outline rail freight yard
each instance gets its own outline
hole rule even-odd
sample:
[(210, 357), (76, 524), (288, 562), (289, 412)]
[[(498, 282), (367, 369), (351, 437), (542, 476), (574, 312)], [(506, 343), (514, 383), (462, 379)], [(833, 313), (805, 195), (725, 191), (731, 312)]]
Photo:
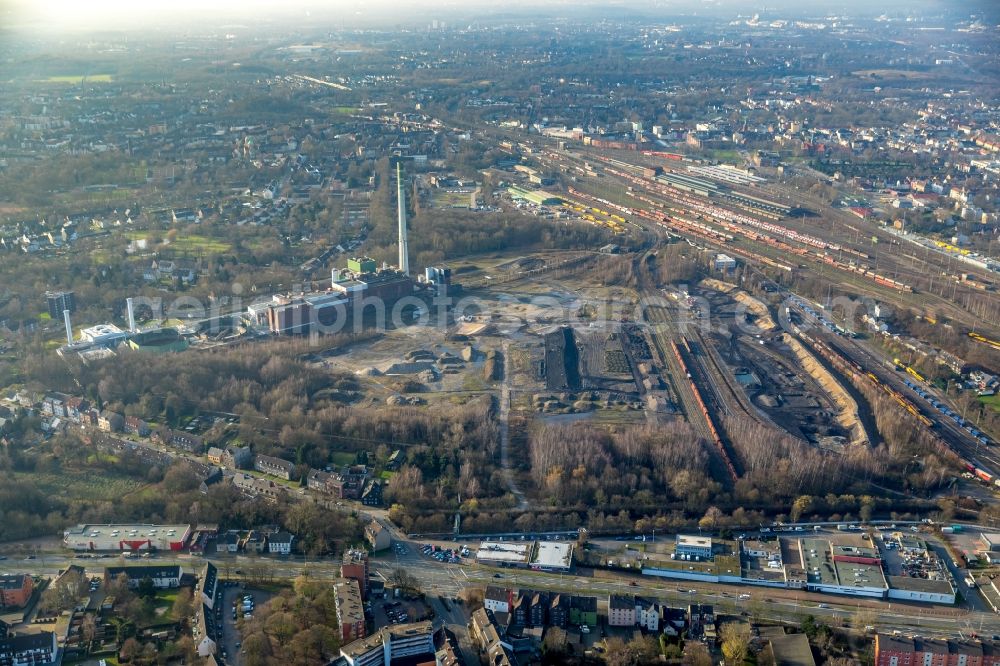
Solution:
[(115, 524), (102, 525), (82, 524), (64, 531), (63, 543), (66, 548), (77, 551), (119, 551), (128, 552), (151, 551), (179, 551), (186, 547), (191, 533), (190, 525)]

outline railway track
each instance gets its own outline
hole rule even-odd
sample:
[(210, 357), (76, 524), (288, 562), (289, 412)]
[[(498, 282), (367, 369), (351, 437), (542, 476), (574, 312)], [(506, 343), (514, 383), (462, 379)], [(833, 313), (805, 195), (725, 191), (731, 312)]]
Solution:
[[(813, 223), (793, 218), (782, 219), (781, 225), (801, 233), (816, 234), (819, 241), (840, 247), (842, 252), (853, 255), (853, 260), (867, 265), (873, 258), (869, 255), (876, 246), (877, 261), (870, 271), (883, 277), (886, 282), (897, 281), (917, 291), (900, 295), (899, 291), (854, 274), (842, 267), (832, 266), (810, 256), (796, 257), (794, 261), (836, 283), (846, 283), (857, 293), (877, 298), (903, 300), (918, 310), (942, 309), (951, 319), (971, 327), (993, 329), (992, 322), (958, 305), (962, 300), (981, 293), (963, 286), (950, 285), (952, 298), (945, 297), (946, 288), (941, 286), (941, 281), (927, 282), (945, 267), (938, 262), (928, 261), (927, 270), (918, 270), (889, 249), (878, 252), (877, 247), (891, 246), (892, 237), (871, 223), (858, 220), (841, 210), (830, 207), (799, 192), (794, 192), (768, 184), (768, 190), (784, 199), (806, 201), (822, 212), (824, 220)], [(585, 174), (575, 187), (586, 190), (589, 181), (605, 190), (616, 183), (623, 196), (633, 196), (634, 191), (665, 199), (662, 210), (682, 210), (694, 203), (700, 206), (711, 205), (708, 200), (701, 200), (683, 192), (663, 193), (663, 185), (637, 174), (643, 168), (638, 165), (617, 177), (612, 171), (626, 163), (619, 160), (604, 162), (601, 154), (594, 151), (575, 153), (549, 150), (548, 155), (553, 162), (572, 165)], [(747, 260), (765, 263), (789, 261), (791, 255), (786, 251), (774, 252), (772, 246), (749, 239), (720, 243), (698, 236), (698, 241), (706, 246), (726, 252), (735, 252)], [(578, 167), (589, 163), (598, 169), (583, 170)], [(874, 236), (879, 239), (879, 246), (872, 245), (870, 239)], [(675, 231), (680, 236), (690, 236), (685, 230)], [(637, 155), (622, 157), (635, 162)], [(749, 257), (743, 248), (753, 248)], [(1000, 337), (1000, 330), (995, 330), (993, 337)], [(599, 173), (604, 177), (593, 181)], [(974, 268), (971, 273), (980, 274)]]

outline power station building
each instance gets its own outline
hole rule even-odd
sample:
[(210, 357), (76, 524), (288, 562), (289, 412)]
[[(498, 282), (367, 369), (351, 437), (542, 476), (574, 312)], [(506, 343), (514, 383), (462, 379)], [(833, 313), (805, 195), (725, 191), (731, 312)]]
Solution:
[(399, 266), (392, 268), (384, 264), (380, 270), (374, 259), (366, 256), (349, 258), (344, 271), (334, 269), (331, 273), (330, 289), (320, 292), (303, 292), (296, 294), (275, 295), (270, 302), (251, 305), (246, 313), (252, 324), (263, 327), (274, 335), (289, 335), (313, 332), (338, 332), (350, 322), (359, 328), (369, 316), (387, 318), (393, 305), (402, 298), (413, 294), (416, 283), (410, 276), (409, 271), (405, 189), (401, 165), (397, 162), (398, 232)]

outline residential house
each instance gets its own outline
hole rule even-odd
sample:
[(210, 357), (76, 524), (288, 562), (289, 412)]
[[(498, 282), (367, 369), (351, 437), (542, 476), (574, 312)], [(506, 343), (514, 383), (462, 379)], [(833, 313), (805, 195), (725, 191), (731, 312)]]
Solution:
[[(916, 666), (926, 664), (937, 666), (997, 666), (1000, 662), (1000, 642), (992, 641), (981, 641), (963, 638), (955, 639), (943, 639), (877, 634), (875, 638), (874, 666)], [(794, 646), (782, 645), (789, 652), (794, 653)], [(787, 641), (787, 637), (778, 637), (779, 642)]]
[(569, 608), (570, 604), (568, 595), (557, 593), (552, 593), (548, 609), (548, 626), (552, 626), (562, 628), (566, 628), (569, 624)]
[(193, 453), (201, 453), (204, 449), (204, 443), (201, 437), (188, 432), (167, 429), (163, 429), (157, 432), (160, 441), (166, 444)]
[(378, 521), (374, 519), (366, 525), (364, 529), (365, 537), (374, 552), (378, 552), (390, 548), (392, 543), (391, 536), (387, 528)]
[(268, 552), (272, 554), (287, 555), (291, 554), (294, 539), (294, 535), (283, 531), (270, 534), (267, 539), (267, 544)]
[(220, 601), (222, 588), (220, 582), (216, 566), (209, 561), (203, 568), (199, 577), (197, 589), (200, 596), (201, 602), (211, 610), (215, 610), (216, 600)]
[(366, 550), (351, 548), (344, 553), (340, 572), (342, 578), (356, 580), (358, 583), (362, 599), (367, 599), (369, 595), (368, 585), (369, 581), (369, 556)]
[(216, 553), (237, 553), (239, 548), (239, 535), (234, 532), (228, 532), (217, 537), (216, 542)]
[(711, 647), (714, 646), (717, 637), (716, 624), (716, 620), (713, 607), (710, 605), (705, 605), (691, 604), (688, 609), (688, 617), (689, 621), (688, 636), (697, 640), (702, 640)]
[(486, 587), (484, 598), (484, 607), (494, 613), (509, 613), (513, 602), (513, 592), (508, 589), (490, 585)]
[(252, 468), (254, 460), (252, 450), (248, 447), (242, 447), (231, 445), (226, 448), (221, 460), (222, 466), (234, 470), (246, 470)]
[(257, 530), (252, 530), (247, 536), (243, 543), (244, 552), (262, 554), (267, 550), (267, 535)]
[(570, 599), (570, 609), (569, 613), (570, 623), (573, 626), (580, 626), (597, 627), (597, 601), (596, 597), (574, 595)]
[(106, 567), (104, 571), (104, 579), (107, 584), (120, 576), (125, 576), (128, 580), (128, 588), (137, 588), (141, 581), (148, 578), (152, 581), (154, 587), (158, 589), (176, 588), (180, 586), (181, 573), (179, 565), (151, 565), (149, 566), (120, 566)]
[(355, 465), (351, 466), (345, 466), (342, 470), (334, 472), (328, 472), (312, 469), (307, 476), (307, 486), (316, 491), (331, 495), (339, 499), (357, 499), (361, 498), (368, 479), (368, 468), (363, 465)]
[[(771, 627), (761, 634), (761, 638), (766, 638), (768, 643), (762, 655), (776, 666), (817, 666), (808, 638), (804, 633), (786, 634), (782, 627)], [(960, 649), (953, 659), (939, 659), (945, 655), (936, 652), (931, 660), (922, 660), (916, 663), (930, 663), (965, 664), (969, 666), (982, 666), (1000, 663), (1000, 654), (988, 660), (981, 644), (977, 650), (973, 641), (967, 641), (966, 645), (973, 649), (969, 652)], [(980, 663), (976, 657), (981, 655), (985, 658)], [(905, 664), (905, 660), (899, 660), (897, 664)]]
[(69, 397), (61, 393), (50, 393), (43, 398), (41, 407), (42, 413), (48, 415), (60, 418), (66, 417), (66, 408), (65, 404)]
[(398, 449), (393, 451), (385, 465), (385, 469), (389, 471), (397, 471), (405, 460), (404, 452), (400, 449)]
[(295, 465), (288, 461), (275, 457), (258, 454), (254, 460), (254, 470), (287, 480), (292, 480), (295, 476)]
[(214, 468), (204, 476), (203, 476), (199, 485), (199, 491), (206, 494), (209, 488), (225, 479), (221, 468)]
[(335, 608), (341, 633), (341, 640), (344, 645), (367, 636), (363, 602), (359, 584), (355, 579), (341, 578), (333, 581), (333, 585), (335, 593)]
[(243, 473), (237, 473), (232, 478), (233, 485), (245, 495), (249, 497), (263, 497), (274, 501), (280, 494), (285, 492), (284, 488), (267, 479), (263, 479)]
[(661, 610), (661, 618), (662, 632), (673, 637), (679, 637), (682, 633), (687, 622), (687, 616), (684, 609), (664, 607)]
[(362, 504), (368, 506), (382, 506), (383, 502), (383, 483), (378, 479), (369, 479), (364, 488), (361, 495)]
[(173, 223), (194, 223), (199, 221), (199, 214), (196, 210), (189, 208), (183, 208), (181, 209), (173, 209), (171, 215)]
[(201, 657), (212, 658), (217, 649), (215, 626), (212, 617), (212, 610), (203, 603), (197, 603), (194, 621), (192, 624), (192, 636), (195, 642), (197, 654)]
[(511, 613), (511, 623), (516, 626), (524, 628), (539, 627), (544, 627), (547, 619), (547, 607), (549, 603), (549, 597), (547, 592), (539, 592), (531, 590), (520, 590), (513, 602)]
[(647, 631), (655, 633), (659, 632), (660, 624), (660, 607), (658, 603), (640, 598), (636, 598), (635, 602), (636, 616), (636, 623)]
[(351, 466), (345, 466), (340, 472), (333, 475), (332, 480), (333, 495), (340, 499), (360, 499), (368, 477), (368, 468), (364, 465), (353, 465)]
[(610, 594), (608, 604), (608, 626), (617, 627), (632, 627), (636, 625), (636, 606), (634, 597), (627, 595)]
[(0, 666), (39, 666), (56, 663), (58, 652), (57, 638), (55, 633), (50, 631), (12, 636), (0, 639)]
[(470, 623), (470, 637), (490, 666), (504, 666), (517, 663), (513, 655), (513, 646), (508, 640), (504, 638), (493, 611), (486, 608), (479, 608), (473, 612)]
[(329, 493), (332, 477), (331, 473), (315, 469), (310, 469), (306, 477), (306, 486), (311, 490), (323, 493)]
[(31, 597), (34, 587), (34, 582), (31, 576), (27, 574), (4, 574), (0, 576), (0, 607), (19, 608), (24, 607), (28, 602)]
[(73, 396), (66, 399), (64, 405), (66, 417), (74, 423), (81, 424), (83, 415), (90, 409), (90, 403), (81, 397)]
[(208, 449), (207, 456), (209, 463), (215, 465), (221, 465), (224, 453), (222, 449), (213, 446)]
[(105, 410), (100, 413), (98, 420), (98, 426), (101, 431), (106, 432), (120, 432), (124, 426), (124, 419), (121, 415), (111, 411)]
[(132, 416), (125, 416), (123, 423), (123, 428), (125, 433), (145, 437), (149, 435), (151, 431), (147, 423), (142, 419)]

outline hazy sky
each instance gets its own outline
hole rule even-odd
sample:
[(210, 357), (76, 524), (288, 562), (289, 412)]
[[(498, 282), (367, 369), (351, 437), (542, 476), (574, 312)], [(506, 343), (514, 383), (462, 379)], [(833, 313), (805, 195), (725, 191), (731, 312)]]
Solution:
[(994, 0), (955, 0), (751, 0), (500, 0), (330, 0), (0, 0), (0, 27), (47, 29), (54, 31), (120, 28), (141, 23), (147, 26), (162, 22), (174, 25), (182, 21), (215, 23), (230, 20), (246, 24), (258, 19), (279, 17), (291, 20), (322, 17), (350, 23), (359, 18), (366, 23), (384, 17), (394, 23), (435, 18), (446, 20), (450, 17), (467, 19), (479, 13), (534, 11), (550, 8), (561, 14), (571, 16), (574, 9), (586, 4), (592, 10), (605, 7), (612, 12), (627, 8), (650, 14), (693, 11), (724, 14), (752, 13), (766, 7), (766, 14), (789, 11), (821, 15), (825, 12), (856, 11), (867, 14), (912, 9), (934, 10), (967, 8), (971, 12), (1000, 3)]

